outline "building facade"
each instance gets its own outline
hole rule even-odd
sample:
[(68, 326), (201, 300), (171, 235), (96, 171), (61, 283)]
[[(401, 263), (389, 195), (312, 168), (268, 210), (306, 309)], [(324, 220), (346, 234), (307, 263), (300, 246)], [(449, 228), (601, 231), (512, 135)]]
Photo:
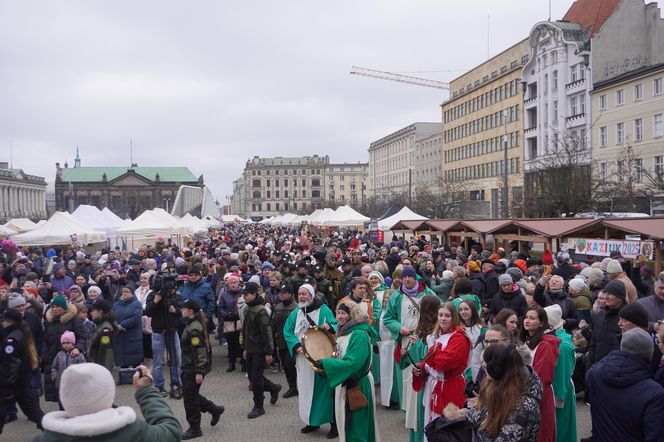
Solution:
[(232, 198), (230, 203), (231, 209), (231, 214), (235, 214), (241, 217), (246, 217), (245, 206), (244, 183), (244, 179), (241, 177), (237, 179), (232, 182), (233, 190)]
[(367, 194), (367, 189), (368, 163), (361, 163), (331, 163), (326, 166), (324, 175), (326, 184), (324, 197), (330, 206), (341, 205), (350, 205), (356, 207), (363, 205)]
[(46, 183), (45, 178), (27, 174), (21, 169), (10, 168), (8, 162), (0, 162), (0, 223), (4, 223), (13, 218), (29, 218), (34, 221), (47, 218), (46, 201)]
[(55, 194), (57, 211), (72, 211), (80, 204), (94, 205), (100, 209), (106, 207), (122, 218), (129, 217), (133, 219), (145, 210), (162, 208), (170, 212), (181, 185), (194, 186), (202, 188), (204, 185), (203, 176), (196, 178), (187, 167), (138, 167), (135, 163), (130, 167), (82, 167), (78, 152), (74, 167), (62, 167), (56, 162)]
[[(446, 183), (464, 183), (462, 189), (468, 192), (469, 199), (476, 201), (487, 201), (489, 212), (484, 215), (495, 218), (505, 216), (520, 216), (523, 191), (523, 119), (521, 113), (524, 105), (520, 85), (521, 68), (528, 62), (530, 45), (525, 39), (450, 82), (450, 99), (442, 104), (443, 134), (443, 175)], [(508, 183), (507, 207), (505, 208), (503, 192), (505, 175)], [(505, 161), (505, 150), (507, 150), (507, 165)]]
[(328, 156), (320, 156), (315, 154), (311, 156), (262, 158), (255, 156), (246, 163), (242, 178), (243, 184), (244, 194), (244, 213), (239, 215), (256, 221), (288, 212), (304, 212), (308, 213), (318, 208), (323, 208), (325, 192), (324, 186), (325, 170), (329, 162)]
[(369, 156), (368, 194), (372, 197), (388, 199), (396, 194), (413, 192), (417, 188), (416, 154), (418, 150), (418, 143), (440, 133), (441, 129), (440, 123), (422, 122), (417, 122), (389, 135), (371, 143), (368, 150)]
[(443, 154), (442, 133), (439, 131), (432, 135), (416, 141), (414, 163), (415, 163), (414, 174), (414, 180), (416, 184), (416, 189), (421, 186), (430, 187), (435, 187), (443, 173)]
[[(656, 3), (645, 4), (642, 0), (628, 0), (620, 3), (593, 40), (593, 56), (602, 61), (593, 70), (592, 111), (593, 115), (592, 148), (595, 198), (607, 201), (603, 210), (615, 212), (638, 212), (653, 213), (653, 207), (664, 204), (664, 50), (664, 22)], [(623, 38), (628, 29), (630, 39)]]

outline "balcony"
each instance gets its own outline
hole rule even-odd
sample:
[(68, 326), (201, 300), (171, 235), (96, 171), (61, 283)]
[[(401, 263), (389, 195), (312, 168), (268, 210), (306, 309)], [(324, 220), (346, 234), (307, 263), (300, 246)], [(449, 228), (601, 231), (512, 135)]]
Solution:
[(537, 96), (535, 96), (524, 100), (524, 106), (527, 108), (532, 107), (537, 105)]
[(577, 80), (570, 83), (566, 84), (565, 88), (567, 93), (570, 93), (575, 92), (581, 88), (584, 84), (585, 82), (585, 78), (581, 78)]
[(537, 130), (537, 126), (535, 126), (528, 128), (524, 129), (524, 135), (528, 137), (531, 136), (536, 135)]
[(581, 114), (576, 114), (568, 117), (566, 118), (566, 122), (568, 127), (572, 127), (581, 125), (585, 124), (585, 113), (579, 113)]

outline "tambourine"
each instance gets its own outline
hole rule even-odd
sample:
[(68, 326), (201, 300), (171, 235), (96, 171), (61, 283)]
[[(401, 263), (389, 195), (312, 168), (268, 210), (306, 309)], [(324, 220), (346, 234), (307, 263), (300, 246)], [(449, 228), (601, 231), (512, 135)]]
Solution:
[(303, 354), (311, 364), (314, 371), (322, 375), (324, 371), (314, 366), (314, 363), (323, 359), (336, 357), (336, 341), (334, 336), (326, 330), (318, 327), (311, 327), (302, 335), (302, 344)]

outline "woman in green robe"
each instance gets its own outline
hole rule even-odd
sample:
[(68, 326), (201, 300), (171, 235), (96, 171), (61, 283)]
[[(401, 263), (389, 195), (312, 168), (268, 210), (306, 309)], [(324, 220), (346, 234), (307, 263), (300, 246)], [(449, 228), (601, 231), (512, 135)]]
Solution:
[[(337, 345), (337, 358), (325, 358), (316, 364), (322, 367), (331, 388), (335, 388), (335, 418), (339, 432), (340, 442), (353, 441), (373, 442), (379, 439), (375, 416), (374, 384), (371, 372), (372, 354), (372, 340), (376, 340), (376, 331), (368, 324), (368, 318), (361, 311), (357, 303), (350, 301), (345, 301), (338, 304), (336, 317), (338, 322)], [(367, 400), (367, 405), (351, 412), (347, 398), (347, 390), (354, 387), (358, 387)]]

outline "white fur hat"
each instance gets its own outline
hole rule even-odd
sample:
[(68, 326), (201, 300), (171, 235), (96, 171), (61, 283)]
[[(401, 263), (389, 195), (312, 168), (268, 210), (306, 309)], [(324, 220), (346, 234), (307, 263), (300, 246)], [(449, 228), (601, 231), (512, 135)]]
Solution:
[(607, 269), (607, 273), (610, 274), (620, 273), (623, 272), (622, 266), (618, 260), (612, 259), (612, 260), (608, 262)]
[(562, 328), (563, 324), (562, 319), (562, 311), (560, 305), (554, 304), (543, 309), (546, 311), (548, 320), (549, 327), (554, 330), (558, 330), (558, 329)]
[(90, 363), (70, 365), (63, 373), (60, 384), (60, 400), (68, 417), (74, 417), (96, 413), (102, 410), (111, 408), (115, 398), (115, 384), (111, 373), (104, 367), (98, 364)]
[(582, 290), (583, 290), (586, 285), (586, 284), (582, 279), (577, 277), (578, 278), (573, 278), (569, 283), (569, 287), (575, 292), (573, 293), (578, 293)]

